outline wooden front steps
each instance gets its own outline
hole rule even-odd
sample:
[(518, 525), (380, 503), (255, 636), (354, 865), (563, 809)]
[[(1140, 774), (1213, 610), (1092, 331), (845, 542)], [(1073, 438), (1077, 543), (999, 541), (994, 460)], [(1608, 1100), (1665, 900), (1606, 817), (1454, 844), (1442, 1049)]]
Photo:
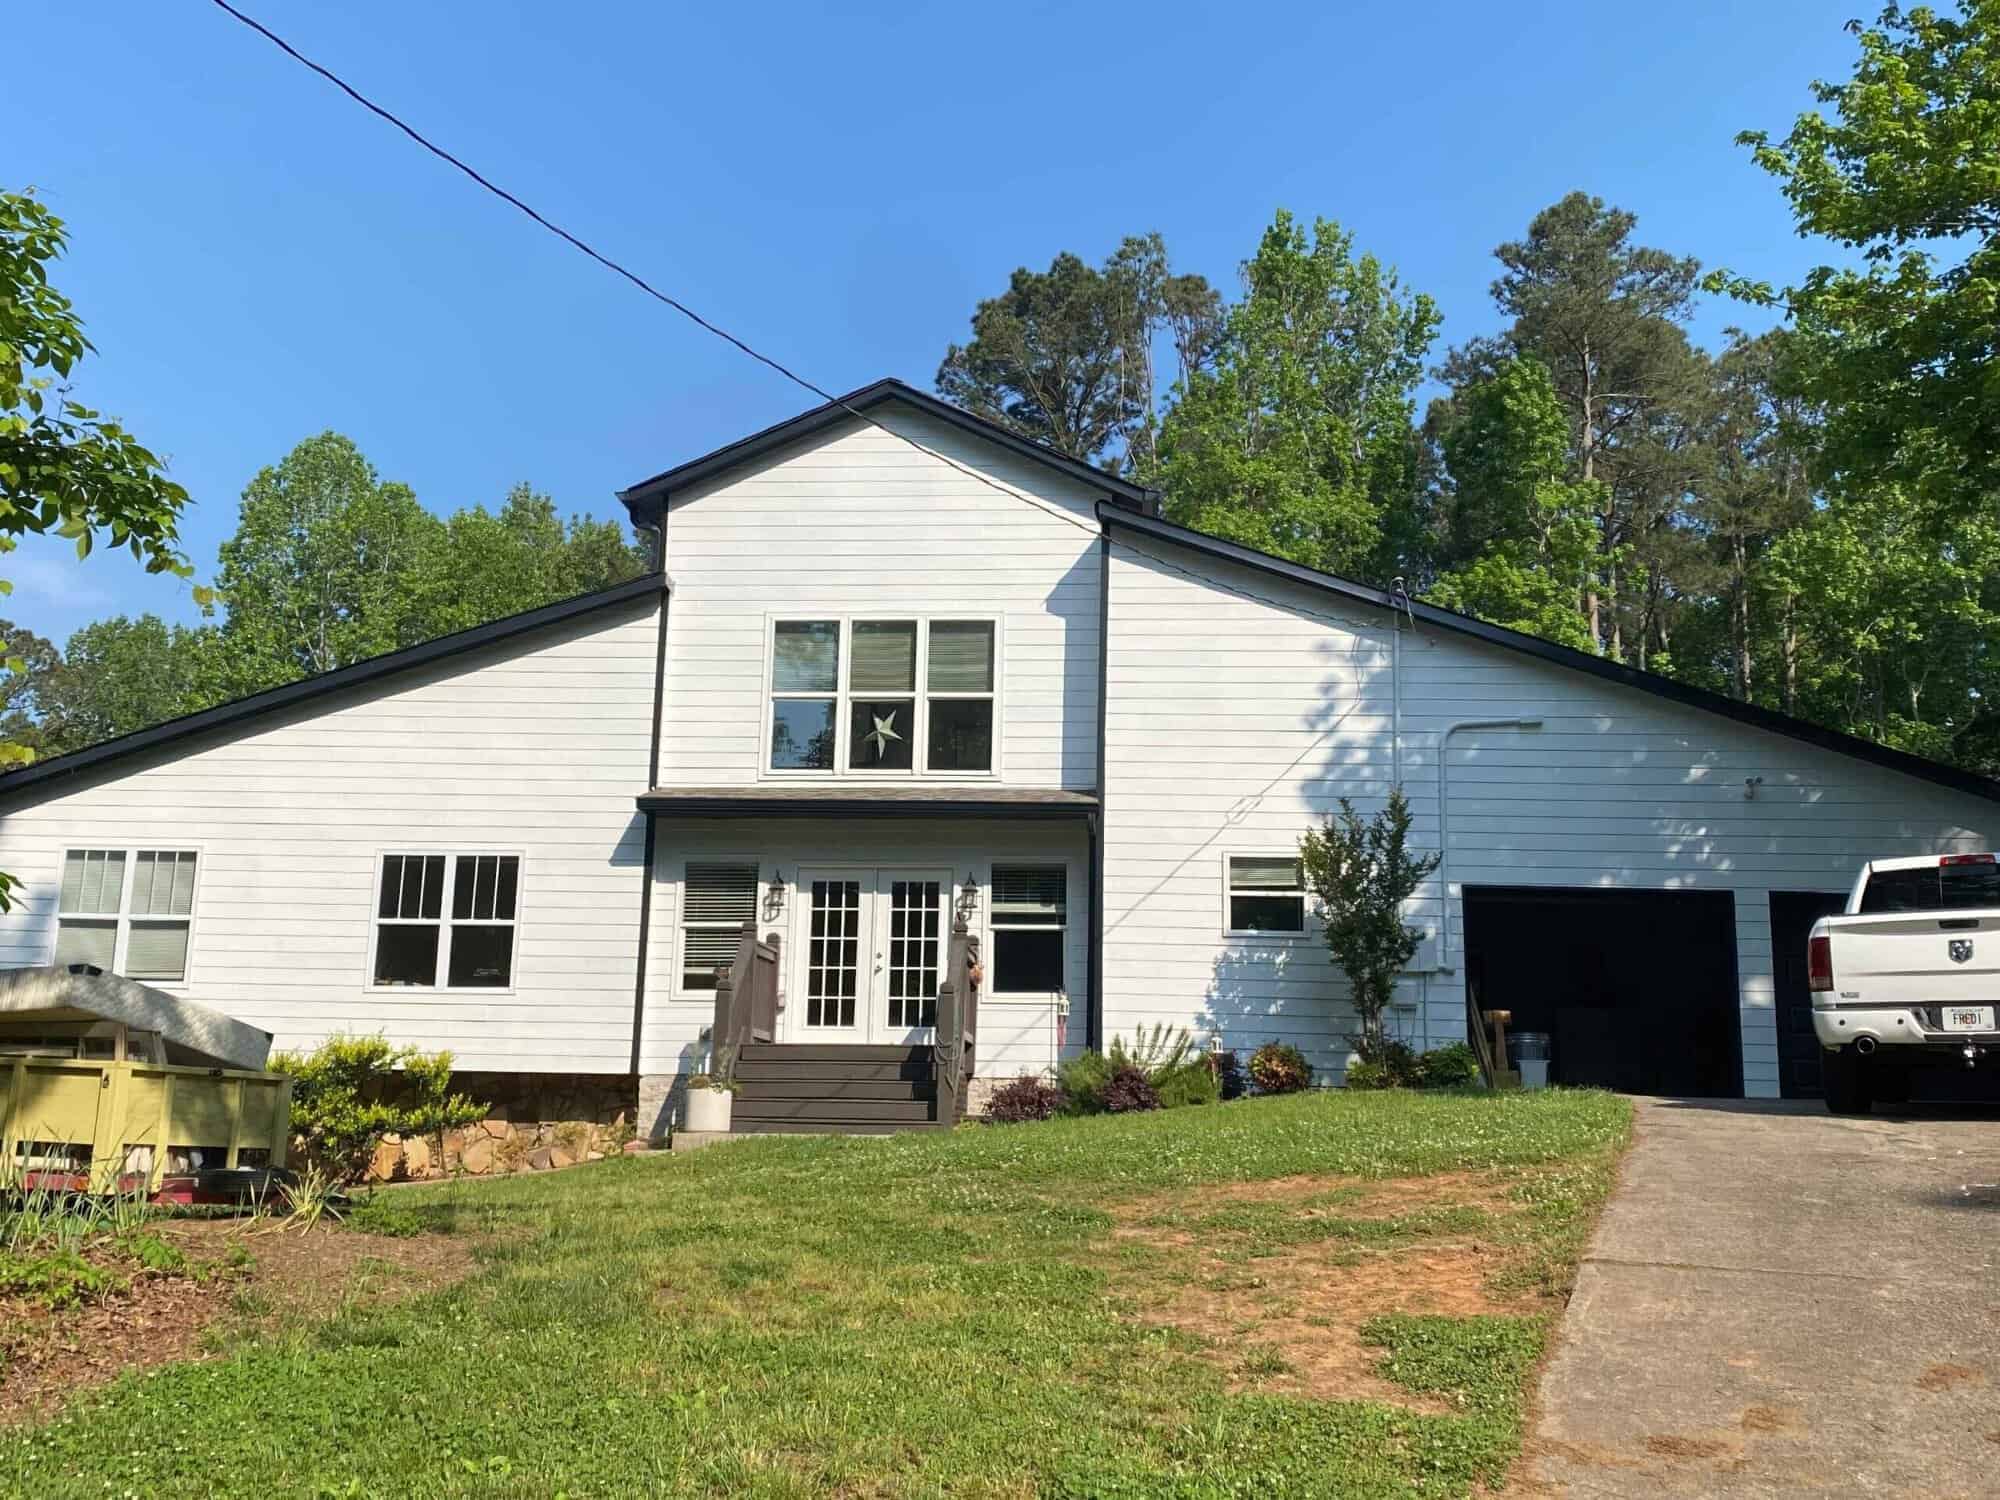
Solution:
[(932, 1047), (928, 1045), (851, 1046), (831, 1044), (746, 1043), (738, 1053), (734, 1073), (739, 1088), (732, 1106), (732, 1133), (884, 1133), (936, 1125), (937, 1094)]

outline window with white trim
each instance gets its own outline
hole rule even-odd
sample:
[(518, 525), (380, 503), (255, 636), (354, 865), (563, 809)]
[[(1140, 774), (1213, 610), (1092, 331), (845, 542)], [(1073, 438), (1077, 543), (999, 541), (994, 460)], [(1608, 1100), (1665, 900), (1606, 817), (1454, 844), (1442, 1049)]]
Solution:
[(57, 936), (52, 962), (57, 966), (85, 964), (152, 984), (184, 982), (191, 934), (197, 855), (193, 851), (97, 849), (66, 851), (59, 890)]
[(734, 964), (744, 927), (755, 921), (759, 886), (759, 866), (741, 862), (689, 862), (683, 885), (681, 991), (714, 991), (718, 970)]
[(1228, 855), (1227, 860), (1227, 923), (1230, 934), (1299, 936), (1305, 932), (1305, 894), (1302, 867), (1297, 855)]
[(988, 775), (994, 770), (997, 711), (997, 626), (991, 619), (858, 619), (774, 621), (771, 646), (770, 717), (767, 765), (771, 771), (870, 775), (925, 774)]
[(1059, 866), (995, 866), (991, 872), (990, 921), (992, 932), (992, 995), (1051, 994), (1065, 990), (1066, 912), (1066, 868)]
[(494, 989), (512, 986), (519, 892), (520, 856), (512, 854), (411, 853), (384, 854), (379, 877), (372, 984), (387, 988)]

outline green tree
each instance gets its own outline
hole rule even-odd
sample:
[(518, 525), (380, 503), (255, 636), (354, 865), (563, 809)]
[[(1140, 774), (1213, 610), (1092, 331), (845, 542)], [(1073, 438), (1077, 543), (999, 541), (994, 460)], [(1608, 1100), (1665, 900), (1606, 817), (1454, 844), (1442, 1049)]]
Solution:
[(219, 696), (236, 697), (414, 644), (423, 638), (419, 567), (444, 527), (403, 484), (382, 481), (351, 440), (328, 431), (299, 444), (279, 465), (261, 470), (243, 493), (238, 530), (221, 546), (218, 588), (228, 607), (216, 654)]
[(1355, 1050), (1371, 1062), (1381, 1054), (1384, 1038), (1382, 1016), (1393, 999), (1396, 979), (1412, 958), (1423, 934), (1403, 920), (1403, 906), (1440, 863), (1440, 854), (1412, 854), (1408, 840), (1413, 817), (1400, 785), (1392, 789), (1385, 807), (1372, 818), (1362, 819), (1349, 798), (1340, 799), (1339, 813), (1305, 834), (1299, 843), (1306, 888), (1316, 897), (1330, 954), (1349, 980), (1351, 998), (1362, 1027)]
[(209, 684), (216, 672), (210, 658), (217, 633), (213, 627), (170, 626), (153, 614), (120, 616), (87, 625), (72, 634), (60, 659), (54, 662), (38, 684), (36, 710), (45, 753), (64, 754), (210, 706), (217, 699)]
[(1722, 272), (1709, 284), (1788, 309), (1801, 343), (1794, 387), (1824, 413), (1819, 454), (1825, 483), (1853, 490), (1864, 484), (1892, 484), (1908, 495), (1934, 495), (1963, 512), (1988, 511), (2000, 486), (2000, 386), (1995, 288), (2000, 285), (2000, 2), (1966, 0), (1957, 13), (1889, 4), (1873, 28), (1850, 22), (1861, 52), (1849, 81), (1811, 85), (1821, 109), (1801, 114), (1783, 141), (1753, 130), (1738, 138), (1782, 184), (1802, 235), (1817, 235), (1860, 252), (1862, 265), (1821, 265), (1784, 292)]
[(1440, 317), (1428, 296), (1406, 294), (1393, 273), (1371, 255), (1354, 255), (1351, 236), (1329, 220), (1316, 221), (1312, 234), (1281, 210), (1243, 271), (1244, 297), (1227, 310), (1211, 366), (1192, 372), (1165, 418), (1159, 446), (1169, 514), (1186, 525), (1324, 569), (1378, 575), (1384, 567), (1385, 515), (1406, 507), (1417, 476), (1413, 394)]
[[(189, 496), (165, 475), (165, 465), (116, 421), (74, 399), (67, 381), (92, 347), (72, 303), (49, 282), (48, 267), (67, 246), (66, 225), (29, 193), (0, 192), (0, 553), (13, 550), (22, 534), (55, 532), (74, 541), (79, 557), (88, 557), (98, 533), (131, 552), (149, 572), (191, 573), (178, 549), (177, 520)], [(0, 766), (32, 760), (34, 746), (20, 741), (0, 740)], [(8, 909), (13, 879), (0, 871), (0, 912)], [(10, 655), (3, 671), (18, 677), (30, 664)]]
[(425, 638), (446, 634), (614, 584), (644, 573), (651, 565), (650, 549), (615, 522), (579, 517), (563, 522), (550, 498), (521, 483), (513, 488), (497, 514), (477, 505), (454, 513), (432, 534), (415, 571), (415, 615)]
[(1206, 356), (1217, 318), (1218, 297), (1200, 276), (1172, 274), (1160, 235), (1128, 237), (1100, 270), (1068, 251), (1057, 256), (1045, 273), (1016, 268), (1005, 293), (977, 304), (969, 343), (949, 347), (935, 379), (940, 394), (966, 409), (1083, 461), (1118, 463), (1138, 473), (1154, 463), (1155, 338), (1169, 337), (1184, 376)]
[(1570, 423), (1567, 480), (1595, 487), (1599, 557), (1584, 602), (1591, 640), (1606, 654), (1643, 665), (1662, 638), (1660, 559), (1650, 554), (1675, 540), (1676, 512), (1697, 465), (1692, 417), (1704, 388), (1703, 360), (1683, 332), (1698, 272), (1698, 262), (1634, 243), (1635, 216), (1577, 191), (1536, 215), (1525, 238), (1496, 248), (1504, 272), (1491, 286), (1498, 310), (1514, 319), (1505, 333), (1455, 350), (1440, 373), (1457, 390), (1487, 378), (1509, 357), (1530, 356), (1545, 366)]
[(0, 619), (0, 652), (15, 666), (0, 675), (0, 738), (25, 747), (37, 755), (49, 753), (42, 721), (45, 696), (49, 683), (62, 664), (62, 656), (52, 642), (11, 621)]

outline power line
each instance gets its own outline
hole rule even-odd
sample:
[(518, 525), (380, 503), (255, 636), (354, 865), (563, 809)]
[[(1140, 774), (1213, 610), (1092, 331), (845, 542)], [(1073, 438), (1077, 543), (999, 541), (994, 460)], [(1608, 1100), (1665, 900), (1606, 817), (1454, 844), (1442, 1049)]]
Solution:
[(421, 133), (386, 107), (375, 102), (325, 66), (304, 55), (281, 36), (225, 0), (212, 0), (213, 4), (420, 146), (578, 251), (708, 332), (827, 403), (992, 489), (1013, 498), (1027, 500), (1050, 513), (1094, 531), (1098, 529), (1032, 495), (1017, 491), (924, 445), (849, 404), (656, 287), (624, 265), (601, 252)]

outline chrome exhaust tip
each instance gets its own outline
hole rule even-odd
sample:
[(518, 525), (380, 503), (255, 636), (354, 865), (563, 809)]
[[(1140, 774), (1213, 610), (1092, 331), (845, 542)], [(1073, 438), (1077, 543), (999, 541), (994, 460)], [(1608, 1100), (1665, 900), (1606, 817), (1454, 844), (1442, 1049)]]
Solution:
[(1878, 1045), (1875, 1037), (1864, 1034), (1856, 1038), (1854, 1045), (1858, 1055), (1866, 1057), (1874, 1054)]

